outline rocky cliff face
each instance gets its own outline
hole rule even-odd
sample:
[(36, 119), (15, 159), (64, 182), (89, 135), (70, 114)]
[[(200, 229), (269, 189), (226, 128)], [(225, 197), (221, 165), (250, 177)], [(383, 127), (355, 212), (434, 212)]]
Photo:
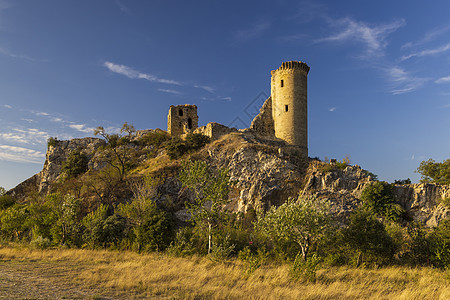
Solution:
[[(235, 132), (224, 136), (208, 145), (196, 154), (216, 168), (226, 167), (234, 183), (230, 195), (232, 202), (229, 209), (244, 212), (253, 209), (267, 209), (273, 205), (279, 205), (291, 197), (297, 197), (299, 193), (310, 194), (320, 198), (328, 199), (332, 204), (331, 209), (336, 216), (343, 220), (361, 203), (360, 199), (363, 189), (374, 181), (368, 172), (357, 166), (348, 166), (344, 169), (315, 160), (305, 161), (298, 149), (279, 140), (263, 137), (250, 130), (242, 132)], [(62, 164), (73, 150), (79, 150), (88, 156), (90, 169), (97, 169), (101, 167), (96, 158), (96, 150), (106, 142), (96, 138), (85, 138), (58, 142), (48, 148), (45, 164), (42, 171), (19, 185), (8, 193), (17, 196), (33, 193), (45, 194), (50, 190), (51, 184), (57, 181), (61, 173)], [(450, 186), (427, 184), (414, 184), (410, 185), (396, 185), (394, 189), (397, 200), (409, 213), (414, 219), (429, 226), (436, 226), (442, 219), (450, 217), (450, 210), (441, 204), (441, 200), (450, 196)], [(174, 172), (158, 188), (163, 200), (169, 198), (176, 200), (179, 217), (183, 215), (184, 202), (193, 197), (183, 189)], [(163, 150), (158, 156), (165, 155)], [(143, 157), (140, 161), (147, 159)]]
[(38, 193), (44, 195), (47, 193), (50, 185), (58, 179), (61, 174), (62, 165), (72, 151), (77, 150), (86, 155), (88, 158), (92, 167), (93, 162), (91, 158), (94, 156), (96, 150), (101, 146), (105, 144), (104, 140), (97, 138), (82, 138), (80, 139), (75, 139), (63, 141), (56, 140), (47, 148), (46, 159), (43, 168), (41, 172), (28, 179), (9, 191), (10, 195), (20, 198), (27, 194)]

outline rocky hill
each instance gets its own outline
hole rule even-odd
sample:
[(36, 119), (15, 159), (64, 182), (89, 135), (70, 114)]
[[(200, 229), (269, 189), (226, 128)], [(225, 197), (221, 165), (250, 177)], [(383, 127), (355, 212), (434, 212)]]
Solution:
[[(184, 156), (177, 160), (169, 160), (165, 149), (155, 149), (150, 146), (144, 146), (139, 152), (136, 166), (130, 172), (130, 177), (138, 177), (147, 174), (158, 174), (165, 173), (164, 180), (160, 182), (157, 188), (160, 200), (172, 199), (177, 216), (181, 219), (186, 218), (183, 203), (193, 197), (182, 189), (176, 175), (182, 160), (189, 158), (206, 160), (214, 168), (227, 168), (234, 184), (230, 196), (232, 200), (230, 207), (233, 211), (245, 212), (251, 209), (259, 210), (283, 203), (290, 197), (296, 197), (300, 192), (331, 200), (333, 213), (344, 220), (360, 203), (360, 199), (363, 188), (374, 181), (368, 172), (356, 165), (342, 168), (312, 159), (305, 161), (296, 147), (287, 145), (284, 141), (265, 138), (256, 135), (250, 130), (226, 134), (198, 151)], [(57, 141), (49, 145), (43, 170), (7, 193), (25, 201), (26, 197), (33, 194), (45, 195), (53, 191), (61, 180), (61, 170), (70, 153), (77, 149), (87, 156), (89, 170), (83, 179), (86, 183), (91, 172), (107, 167), (101, 160), (101, 149), (106, 143), (103, 139), (93, 138), (86, 138), (67, 141)], [(450, 216), (450, 210), (441, 203), (442, 199), (450, 197), (450, 187), (430, 184), (412, 184), (408, 185), (396, 185), (394, 189), (397, 200), (413, 219), (422, 222), (428, 226), (435, 226), (441, 220)], [(116, 201), (126, 201), (130, 193), (116, 194)], [(152, 131), (138, 132), (136, 139)], [(129, 149), (140, 148), (135, 144), (129, 144)], [(95, 191), (101, 196), (107, 191)]]

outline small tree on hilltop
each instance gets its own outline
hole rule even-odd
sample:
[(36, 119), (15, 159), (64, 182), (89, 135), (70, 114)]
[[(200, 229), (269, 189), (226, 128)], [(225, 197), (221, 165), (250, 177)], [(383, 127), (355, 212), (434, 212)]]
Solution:
[(446, 184), (450, 184), (450, 159), (445, 160), (441, 163), (437, 163), (432, 158), (426, 161), (422, 161), (416, 171), (422, 175), (421, 182), (427, 183), (431, 182), (433, 183)]
[(206, 227), (208, 234), (208, 255), (211, 251), (212, 243), (212, 230), (223, 215), (224, 211), (224, 207), (229, 201), (228, 197), (230, 182), (230, 177), (227, 170), (222, 168), (215, 172), (203, 161), (186, 161), (183, 165), (179, 178), (185, 188), (190, 189), (194, 194), (194, 202), (186, 204), (191, 217), (192, 222), (197, 225)]
[(303, 261), (307, 261), (309, 252), (312, 246), (317, 244), (317, 242), (323, 238), (327, 231), (331, 226), (331, 221), (329, 211), (329, 203), (323, 200), (314, 198), (299, 196), (298, 200), (290, 199), (279, 207), (272, 206), (266, 214), (258, 216), (257, 224), (257, 228), (270, 237), (279, 241), (284, 239), (296, 243), (301, 249)]
[(135, 130), (133, 126), (128, 124), (129, 123), (124, 123), (120, 131), (120, 134), (108, 134), (105, 129), (101, 126), (97, 127), (94, 131), (94, 135), (100, 135), (105, 139), (107, 143), (103, 150), (104, 150), (103, 158), (105, 162), (109, 164), (119, 172), (121, 178), (123, 178), (131, 160), (130, 148), (126, 146), (131, 142), (131, 137)]

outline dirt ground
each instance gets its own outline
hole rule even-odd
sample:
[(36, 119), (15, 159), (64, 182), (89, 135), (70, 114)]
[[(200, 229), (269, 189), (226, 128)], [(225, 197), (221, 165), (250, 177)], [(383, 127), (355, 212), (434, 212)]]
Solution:
[(0, 258), (0, 299), (99, 299), (120, 299), (141, 298), (136, 295), (126, 295), (118, 291), (111, 290), (107, 291), (101, 289), (97, 287), (89, 286), (75, 279), (77, 274), (84, 266), (68, 265), (66, 261), (63, 266), (50, 262), (45, 262), (33, 260), (11, 260)]

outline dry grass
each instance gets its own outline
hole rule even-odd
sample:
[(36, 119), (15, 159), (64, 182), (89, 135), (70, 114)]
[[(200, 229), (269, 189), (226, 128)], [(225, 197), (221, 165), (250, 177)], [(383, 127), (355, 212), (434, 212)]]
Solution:
[(131, 252), (122, 252), (79, 250), (35, 250), (15, 248), (0, 248), (0, 256), (2, 260), (31, 261), (47, 262), (67, 266), (67, 272), (74, 272), (69, 269), (77, 266), (76, 281), (83, 285), (99, 287), (108, 290), (116, 290), (132, 294), (138, 297), (186, 298), (235, 299), (374, 299), (450, 299), (450, 282), (446, 273), (435, 269), (423, 268), (392, 267), (375, 270), (355, 269), (346, 267), (322, 269), (318, 273), (317, 283), (310, 283), (292, 280), (289, 275), (289, 267), (285, 265), (279, 266), (264, 266), (248, 277), (240, 261), (232, 261), (224, 263), (213, 263), (208, 258), (199, 257), (181, 258), (155, 254), (141, 255)]

